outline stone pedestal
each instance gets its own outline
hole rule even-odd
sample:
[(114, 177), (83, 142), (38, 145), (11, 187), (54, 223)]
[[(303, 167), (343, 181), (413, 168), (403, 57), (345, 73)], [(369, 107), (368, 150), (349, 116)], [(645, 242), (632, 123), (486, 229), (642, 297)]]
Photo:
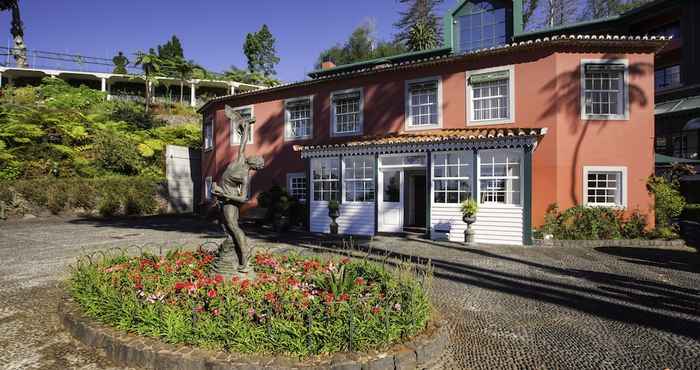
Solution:
[(238, 257), (233, 247), (233, 242), (229, 239), (224, 241), (219, 249), (218, 254), (213, 265), (212, 274), (219, 274), (228, 279), (237, 276), (242, 279), (247, 279), (251, 280), (255, 278), (255, 273), (252, 267), (248, 265), (245, 269), (241, 269), (239, 265)]

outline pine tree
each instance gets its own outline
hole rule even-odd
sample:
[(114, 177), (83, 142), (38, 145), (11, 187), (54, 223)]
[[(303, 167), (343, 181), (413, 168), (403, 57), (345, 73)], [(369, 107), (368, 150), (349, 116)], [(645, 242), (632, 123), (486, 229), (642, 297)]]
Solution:
[(400, 19), (393, 25), (399, 30), (395, 37), (396, 41), (406, 44), (410, 41), (410, 34), (417, 24), (422, 24), (422, 28), (430, 29), (429, 33), (435, 35), (435, 38), (439, 40), (442, 36), (442, 30), (440, 26), (440, 18), (435, 14), (437, 6), (443, 3), (443, 0), (399, 0), (401, 4), (408, 4), (408, 10), (400, 12)]
[(174, 34), (171, 39), (162, 45), (158, 45), (157, 48), (159, 58), (164, 59), (164, 60), (181, 58), (184, 59), (184, 52), (180, 41)]
[(248, 61), (248, 69), (252, 72), (256, 72), (268, 77), (276, 74), (275, 69), (275, 65), (280, 62), (276, 54), (275, 43), (276, 41), (265, 23), (259, 31), (247, 34), (243, 49)]

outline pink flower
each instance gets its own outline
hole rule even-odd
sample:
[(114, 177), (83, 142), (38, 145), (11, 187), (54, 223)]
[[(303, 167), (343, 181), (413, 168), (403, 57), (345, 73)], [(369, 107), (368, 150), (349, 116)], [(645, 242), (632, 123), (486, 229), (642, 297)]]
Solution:
[(393, 307), (396, 311), (401, 311), (401, 304), (399, 303), (395, 303)]
[(248, 313), (248, 317), (251, 319), (253, 318), (256, 312), (254, 308), (250, 307), (247, 312)]
[(200, 312), (204, 312), (204, 308), (202, 306), (198, 306), (195, 308), (195, 312), (202, 313)]
[(372, 314), (378, 314), (381, 310), (382, 309), (378, 306), (374, 306), (371, 310)]
[(214, 279), (217, 285), (218, 284), (219, 284), (223, 282), (224, 281), (224, 277), (221, 275), (217, 274)]
[(219, 316), (220, 312), (221, 311), (217, 308), (215, 308), (214, 310), (213, 308), (212, 314), (215, 316)]
[(211, 298), (213, 298), (217, 296), (217, 294), (216, 290), (212, 290), (214, 289), (207, 291), (207, 295)]

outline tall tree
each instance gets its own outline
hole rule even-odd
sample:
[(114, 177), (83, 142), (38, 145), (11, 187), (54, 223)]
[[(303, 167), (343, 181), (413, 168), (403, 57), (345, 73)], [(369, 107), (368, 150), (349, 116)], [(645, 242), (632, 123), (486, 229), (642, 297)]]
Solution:
[(10, 31), (14, 41), (13, 49), (11, 53), (15, 60), (17, 66), (23, 68), (27, 68), (27, 50), (24, 42), (23, 23), (21, 19), (18, 0), (0, 0), (0, 11), (11, 11), (12, 16), (11, 25), (11, 29)]
[(611, 16), (617, 14), (620, 10), (623, 0), (586, 0), (583, 11), (581, 17), (582, 20), (593, 19), (598, 19)]
[(276, 54), (275, 42), (276, 42), (267, 25), (264, 23), (259, 31), (247, 34), (243, 49), (248, 61), (248, 69), (252, 72), (257, 72), (262, 74), (267, 77), (271, 76), (276, 74), (275, 69), (276, 64), (280, 62)]
[(184, 94), (184, 83), (191, 78), (194, 70), (195, 65), (194, 61), (188, 61), (183, 58), (177, 57), (169, 60), (167, 63), (171, 64), (171, 68), (177, 72), (177, 75), (180, 82), (180, 103), (183, 104)]
[(151, 101), (151, 97), (152, 89), (158, 82), (157, 76), (161, 69), (162, 65), (162, 60), (154, 53), (153, 49), (150, 49), (149, 53), (139, 52), (137, 54), (136, 65), (141, 65), (145, 75), (143, 77), (146, 82), (145, 101), (145, 111), (148, 112)]
[(331, 61), (337, 65), (348, 64), (380, 57), (386, 57), (406, 52), (406, 48), (403, 43), (396, 41), (391, 42), (387, 41), (377, 41), (374, 36), (373, 25), (372, 21), (368, 20), (356, 28), (349, 37), (344, 44), (337, 44), (321, 52), (316, 62), (315, 67), (317, 69), (321, 67), (321, 63), (325, 61)]
[(532, 19), (539, 4), (539, 0), (523, 0), (523, 9), (522, 13), (523, 17), (523, 29), (526, 29), (531, 23)]
[(393, 25), (398, 29), (398, 33), (395, 35), (395, 39), (405, 44), (409, 43), (411, 30), (418, 24), (422, 24), (421, 27), (429, 29), (431, 34), (435, 34), (436, 39), (440, 39), (442, 35), (442, 30), (440, 26), (440, 22), (441, 18), (436, 15), (436, 8), (445, 0), (399, 0), (399, 2), (408, 6), (408, 9), (400, 12), (400, 19)]
[(162, 45), (158, 45), (157, 48), (159, 58), (166, 60), (167, 59), (173, 59), (180, 58), (184, 59), (184, 52), (180, 41), (174, 34), (169, 41)]
[(545, 9), (544, 10), (544, 26), (550, 28), (564, 25), (574, 21), (578, 11), (578, 4), (577, 0), (547, 0)]

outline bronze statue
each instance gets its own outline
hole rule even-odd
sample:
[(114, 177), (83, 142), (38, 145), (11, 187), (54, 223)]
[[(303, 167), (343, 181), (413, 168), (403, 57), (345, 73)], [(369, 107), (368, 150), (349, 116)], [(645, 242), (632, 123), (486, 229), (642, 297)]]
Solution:
[(262, 169), (264, 165), (263, 157), (257, 156), (245, 157), (245, 147), (249, 139), (249, 131), (254, 119), (246, 119), (230, 107), (225, 106), (225, 115), (233, 122), (232, 129), (239, 129), (241, 137), (237, 158), (229, 163), (221, 178), (221, 187), (216, 183), (212, 183), (212, 193), (217, 199), (220, 209), (222, 226), (229, 237), (220, 247), (220, 254), (224, 254), (231, 249), (226, 246), (232, 244), (238, 259), (238, 272), (248, 272), (248, 258), (251, 250), (247, 244), (245, 234), (238, 224), (240, 209), (248, 200), (248, 192), (250, 185), (249, 171)]

